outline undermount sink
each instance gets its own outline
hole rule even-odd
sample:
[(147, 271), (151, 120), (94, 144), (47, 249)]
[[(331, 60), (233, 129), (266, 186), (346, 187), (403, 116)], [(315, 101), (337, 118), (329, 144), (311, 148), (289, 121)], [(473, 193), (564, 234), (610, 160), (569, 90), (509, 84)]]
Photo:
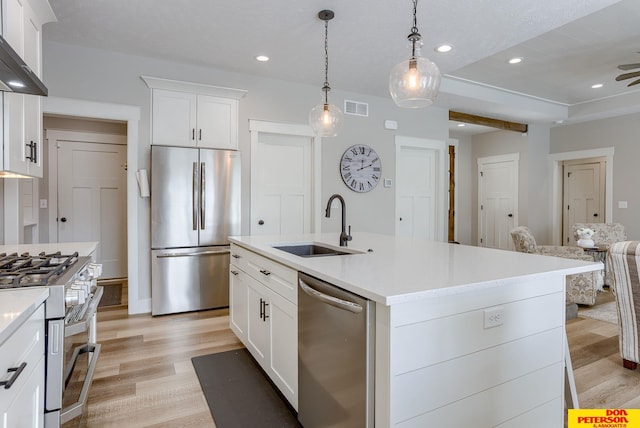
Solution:
[(277, 246), (273, 246), (273, 248), (301, 257), (314, 257), (329, 256), (353, 254), (358, 253), (356, 252), (344, 251), (331, 247), (315, 244), (306, 244), (294, 244)]

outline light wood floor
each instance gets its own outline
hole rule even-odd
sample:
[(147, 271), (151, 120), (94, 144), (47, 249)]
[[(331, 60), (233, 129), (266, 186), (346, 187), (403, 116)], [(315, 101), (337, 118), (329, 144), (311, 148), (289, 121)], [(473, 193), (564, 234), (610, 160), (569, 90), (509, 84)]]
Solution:
[(228, 309), (155, 317), (144, 315), (128, 316), (124, 306), (117, 308), (98, 308), (98, 341), (102, 346), (101, 353), (83, 418), (73, 421), (75, 426), (88, 427), (215, 427), (191, 361), (192, 357), (240, 348), (242, 345), (228, 327)]
[[(127, 316), (126, 307), (100, 308), (98, 316), (98, 340), (103, 346), (84, 418), (77, 425), (84, 427), (215, 427), (191, 362), (191, 357), (239, 348), (243, 346), (228, 328), (228, 310), (220, 310), (156, 317), (147, 315)], [(566, 324), (580, 406), (584, 408), (640, 408), (640, 370), (630, 371), (623, 368), (619, 357), (616, 325), (592, 319), (579, 317)]]

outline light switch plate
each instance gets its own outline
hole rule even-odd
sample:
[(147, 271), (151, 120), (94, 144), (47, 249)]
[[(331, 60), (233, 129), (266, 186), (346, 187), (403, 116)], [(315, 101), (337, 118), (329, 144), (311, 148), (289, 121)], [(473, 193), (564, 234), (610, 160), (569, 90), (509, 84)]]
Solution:
[(628, 201), (618, 201), (618, 208), (623, 209), (629, 208), (628, 207)]
[(384, 180), (384, 186), (385, 188), (389, 188), (392, 187), (392, 179), (386, 178)]
[(48, 203), (47, 199), (40, 199), (39, 202), (39, 207), (42, 209), (46, 209), (48, 205)]

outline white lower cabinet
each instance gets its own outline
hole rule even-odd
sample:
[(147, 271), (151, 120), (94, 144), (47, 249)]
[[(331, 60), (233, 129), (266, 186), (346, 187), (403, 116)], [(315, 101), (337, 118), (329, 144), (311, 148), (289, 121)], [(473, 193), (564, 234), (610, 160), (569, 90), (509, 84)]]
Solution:
[[(298, 402), (298, 386), (297, 303), (296, 284), (290, 280), (298, 275), (294, 270), (232, 244), (231, 249), (230, 284), (230, 327), (251, 353), (256, 360), (293, 407), (297, 410)], [(282, 278), (287, 278), (286, 297), (274, 290), (283, 291)], [(274, 281), (276, 274), (272, 278), (272, 270), (277, 272), (278, 281)]]
[(44, 305), (41, 305), (38, 310), (13, 333), (4, 343), (0, 344), (0, 381), (10, 382), (10, 388), (0, 387), (0, 428), (6, 428), (26, 427), (35, 428), (43, 427), (44, 409), (44, 384), (45, 380), (44, 365), (45, 340), (44, 335)]
[(246, 274), (242, 271), (232, 264), (230, 267), (230, 290), (229, 294), (230, 302), (230, 326), (232, 330), (243, 343), (246, 343), (248, 322), (248, 287), (246, 283)]

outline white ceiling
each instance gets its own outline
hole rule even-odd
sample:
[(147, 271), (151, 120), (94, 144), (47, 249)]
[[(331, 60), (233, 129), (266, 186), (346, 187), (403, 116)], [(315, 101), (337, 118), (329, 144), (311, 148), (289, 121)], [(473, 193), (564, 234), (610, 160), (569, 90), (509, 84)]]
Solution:
[[(324, 80), (324, 24), (316, 17), (319, 10), (330, 9), (336, 13), (329, 25), (329, 82), (333, 88), (388, 98), (388, 74), (393, 65), (408, 58), (406, 37), (412, 24), (412, 4), (410, 0), (293, 1), (289, 0), (192, 0), (185, 2), (172, 0), (98, 1), (76, 0), (49, 0), (59, 22), (45, 24), (43, 38), (47, 40), (226, 69), (243, 73), (317, 85), (319, 92)], [(628, 89), (625, 82), (615, 82), (618, 64), (640, 62), (640, 0), (472, 0), (462, 1), (420, 0), (418, 6), (418, 27), (425, 43), (423, 54), (437, 63), (445, 75), (437, 105), (469, 113), (523, 122), (565, 120), (576, 120), (632, 111), (640, 105), (640, 84)], [(444, 55), (433, 49), (443, 43), (453, 44), (454, 50)], [(519, 65), (507, 65), (506, 60), (513, 56), (525, 57)], [(266, 54), (272, 59), (265, 64), (254, 61), (257, 54)], [(599, 90), (589, 88), (593, 83), (604, 83)]]

